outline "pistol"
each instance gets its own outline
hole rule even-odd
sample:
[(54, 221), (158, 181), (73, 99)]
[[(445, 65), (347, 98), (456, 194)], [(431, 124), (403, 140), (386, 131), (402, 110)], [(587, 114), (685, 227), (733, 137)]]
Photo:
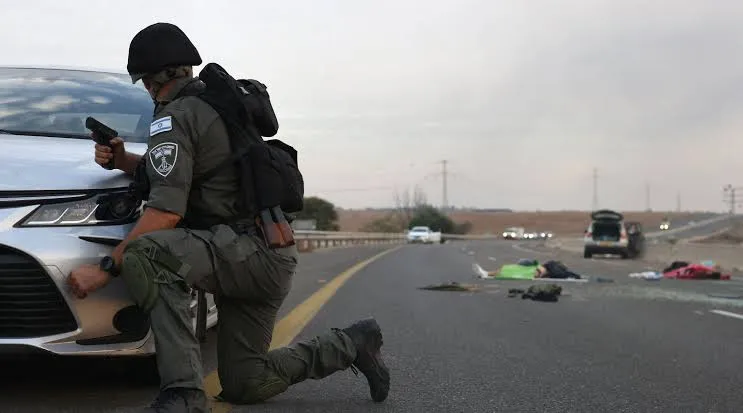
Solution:
[[(93, 117), (87, 117), (85, 122), (86, 128), (92, 131), (92, 136), (95, 142), (101, 145), (104, 145), (112, 148), (110, 141), (114, 138), (118, 136), (118, 132), (102, 123)], [(113, 159), (103, 166), (104, 168), (109, 170), (113, 169)]]

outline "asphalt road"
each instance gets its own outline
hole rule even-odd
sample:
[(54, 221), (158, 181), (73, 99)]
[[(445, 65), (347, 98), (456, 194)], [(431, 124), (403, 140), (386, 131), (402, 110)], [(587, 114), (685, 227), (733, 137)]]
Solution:
[[(523, 243), (487, 241), (430, 245), (405, 246), (369, 264), (348, 280), (308, 324), (297, 339), (309, 337), (373, 314), (384, 330), (386, 362), (391, 368), (393, 385), (388, 399), (380, 405), (370, 402), (365, 380), (346, 370), (323, 379), (303, 382), (263, 405), (234, 407), (233, 412), (328, 412), (373, 411), (483, 412), (500, 411), (537, 412), (646, 412), (650, 411), (737, 412), (743, 400), (739, 387), (743, 374), (738, 367), (743, 361), (743, 320), (730, 315), (743, 314), (743, 281), (647, 281), (628, 278), (630, 272), (645, 270), (652, 265), (644, 262), (606, 259), (585, 260), (572, 254)], [(136, 384), (110, 366), (77, 361), (56, 369), (47, 362), (33, 365), (19, 362), (15, 375), (6, 363), (0, 396), (0, 411), (120, 411), (150, 400), (157, 386)], [(507, 289), (541, 282), (477, 280), (471, 266), (476, 263), (488, 270), (521, 258), (560, 259), (575, 271), (591, 278), (585, 283), (562, 283), (563, 295), (558, 303), (544, 303), (507, 297)], [(357, 261), (376, 254), (379, 248), (347, 248), (306, 255), (284, 314), (332, 277)], [(475, 284), (481, 289), (476, 292), (452, 292), (419, 290), (424, 285), (452, 281)], [(213, 352), (213, 339), (203, 351)], [(206, 358), (206, 368), (213, 367), (213, 359)]]
[[(741, 217), (732, 218), (728, 217), (719, 221), (705, 224), (701, 226), (693, 227), (674, 233), (659, 233), (659, 235), (653, 238), (660, 240), (673, 236), (679, 238), (690, 238), (711, 235), (731, 226), (735, 220), (740, 220)], [(709, 214), (701, 215), (695, 217), (691, 220), (698, 222), (717, 217), (718, 216), (723, 217), (718, 214)], [(690, 224), (689, 220), (677, 221), (671, 223), (671, 229), (680, 227)], [(648, 232), (657, 232), (656, 228), (644, 229)]]

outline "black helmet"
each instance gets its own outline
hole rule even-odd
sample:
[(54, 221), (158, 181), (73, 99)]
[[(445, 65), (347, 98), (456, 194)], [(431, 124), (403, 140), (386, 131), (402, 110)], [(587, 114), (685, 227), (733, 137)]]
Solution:
[(156, 73), (168, 67), (181, 66), (198, 66), (202, 61), (198, 51), (183, 31), (175, 25), (168, 23), (155, 23), (145, 28), (135, 35), (130, 44), (128, 59), (127, 70), (131, 77), (133, 83), (135, 83), (146, 75)]

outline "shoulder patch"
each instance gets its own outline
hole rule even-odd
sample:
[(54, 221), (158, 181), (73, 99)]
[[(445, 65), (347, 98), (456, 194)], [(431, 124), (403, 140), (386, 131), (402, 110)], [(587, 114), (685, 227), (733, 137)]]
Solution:
[(156, 120), (151, 123), (150, 130), (150, 137), (160, 133), (172, 130), (172, 116), (167, 116)]
[(158, 173), (164, 177), (167, 177), (176, 164), (178, 152), (178, 144), (171, 142), (164, 142), (157, 145), (150, 150), (148, 155), (151, 164), (157, 173)]

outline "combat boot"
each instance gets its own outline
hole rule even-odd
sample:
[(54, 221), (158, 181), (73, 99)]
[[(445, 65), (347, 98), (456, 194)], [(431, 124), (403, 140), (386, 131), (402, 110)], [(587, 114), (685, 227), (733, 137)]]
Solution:
[(390, 377), (389, 370), (383, 362), (380, 350), (383, 342), (381, 329), (375, 319), (371, 318), (355, 322), (348, 327), (341, 330), (349, 336), (355, 345), (357, 351), (357, 355), (351, 366), (352, 371), (357, 375), (359, 370), (365, 376), (368, 382), (370, 390), (370, 394), (373, 401), (378, 402), (384, 401), (388, 395), (390, 384)]
[(206, 396), (202, 390), (187, 388), (169, 388), (160, 392), (160, 393), (150, 406), (143, 411), (149, 413), (208, 413)]

